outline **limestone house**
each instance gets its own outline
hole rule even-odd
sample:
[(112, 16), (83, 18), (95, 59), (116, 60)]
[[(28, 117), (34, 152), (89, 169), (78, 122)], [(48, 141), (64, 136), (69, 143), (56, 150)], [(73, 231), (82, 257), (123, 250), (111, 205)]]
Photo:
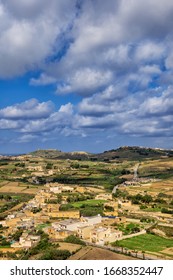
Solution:
[(73, 231), (77, 230), (77, 229), (81, 224), (81, 223), (80, 219), (67, 219), (62, 221), (61, 221), (53, 223), (52, 222), (52, 226), (55, 230), (59, 231), (57, 230), (64, 230)]
[(62, 218), (71, 218), (76, 219), (80, 218), (80, 211), (78, 210), (70, 210), (72, 211), (68, 210), (70, 211), (59, 211), (55, 214), (56, 213), (49, 213), (49, 216), (53, 217)]
[(43, 231), (48, 234), (50, 239), (52, 242), (60, 240), (64, 240), (67, 237), (71, 235), (75, 235), (75, 232), (67, 230), (58, 230), (58, 232), (55, 228), (51, 227), (46, 227), (48, 228), (44, 228)]
[(112, 200), (112, 194), (108, 193), (102, 193), (97, 195), (96, 195), (95, 199), (108, 200)]
[(117, 230), (112, 230), (111, 228), (101, 227), (95, 227), (90, 233), (90, 242), (95, 243), (101, 245), (103, 245), (107, 243), (113, 242), (122, 237), (122, 232)]
[(32, 247), (38, 244), (41, 238), (39, 237), (41, 236), (30, 235), (27, 233), (23, 233), (19, 240), (19, 242), (16, 242), (11, 245), (11, 247), (16, 248), (25, 248), (27, 249)]
[(94, 229), (94, 225), (82, 225), (78, 227), (77, 232), (77, 236), (80, 238), (85, 240), (90, 239), (90, 234), (92, 229)]
[(7, 220), (5, 222), (5, 226), (10, 227), (16, 227), (17, 223), (21, 221), (21, 218), (13, 218), (15, 219)]
[(30, 200), (24, 208), (24, 210), (35, 209), (33, 208), (37, 208), (41, 205), (34, 199), (31, 199), (33, 200)]
[(55, 186), (57, 187), (50, 187), (50, 191), (56, 194), (58, 194), (62, 192), (62, 188), (59, 186)]
[(106, 226), (112, 226), (113, 224), (117, 224), (126, 223), (126, 217), (122, 216), (121, 217), (117, 216), (115, 217), (104, 217), (103, 216), (101, 225), (104, 226), (108, 227)]
[(51, 203), (42, 205), (42, 211), (47, 213), (58, 212), (60, 207), (60, 204), (49, 204)]
[(83, 217), (76, 219), (68, 219), (61, 221), (53, 223), (52, 222), (52, 227), (57, 231), (65, 230), (68, 231), (72, 231), (76, 233), (77, 235), (82, 236), (84, 237), (82, 238), (89, 238), (90, 236), (90, 231), (93, 227), (94, 225), (99, 224), (101, 223), (102, 219), (103, 218), (99, 215), (91, 217)]
[[(59, 211), (59, 209), (60, 205), (58, 204), (45, 204), (47, 205), (43, 205), (42, 210), (40, 213), (41, 217), (43, 215), (45, 215), (51, 218), (51, 217), (54, 218), (80, 218), (80, 211), (78, 210)], [(39, 215), (39, 213), (36, 214)]]
[(32, 218), (25, 218), (21, 220), (22, 221), (17, 222), (16, 226), (24, 229), (30, 229), (34, 228), (35, 222), (34, 224), (34, 219)]
[(62, 186), (62, 191), (65, 192), (73, 192), (74, 191), (74, 187), (68, 186)]
[(102, 217), (99, 213), (98, 215), (89, 217), (83, 217), (82, 215), (81, 220), (81, 221), (83, 224), (83, 225), (87, 224), (88, 225), (93, 225), (98, 224), (102, 222)]
[(48, 214), (45, 214), (41, 212), (37, 212), (39, 213), (34, 214), (34, 219), (35, 221), (39, 221), (40, 223), (43, 222), (43, 223), (49, 220), (50, 220), (50, 218)]
[(16, 214), (9, 214), (6, 218), (6, 220), (10, 220), (16, 217)]

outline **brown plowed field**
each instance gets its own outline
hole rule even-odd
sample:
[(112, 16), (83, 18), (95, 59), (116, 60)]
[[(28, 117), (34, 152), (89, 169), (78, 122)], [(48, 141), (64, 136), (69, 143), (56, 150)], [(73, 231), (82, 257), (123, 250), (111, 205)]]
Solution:
[(115, 253), (108, 250), (94, 247), (86, 246), (88, 247), (84, 247), (79, 251), (68, 259), (71, 260), (135, 260), (135, 258), (134, 258), (120, 254)]

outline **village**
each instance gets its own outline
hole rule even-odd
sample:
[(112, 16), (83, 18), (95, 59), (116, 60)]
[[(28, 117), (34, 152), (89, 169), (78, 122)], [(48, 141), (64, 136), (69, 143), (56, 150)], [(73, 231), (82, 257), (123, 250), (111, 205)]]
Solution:
[(47, 183), (45, 189), (38, 192), (33, 199), (32, 199), (20, 210), (8, 215), (4, 221), (0, 221), (0, 224), (6, 229), (4, 233), (5, 237), (7, 238), (22, 228), (22, 233), (18, 242), (12, 242), (11, 248), (20, 248), (27, 249), (36, 245), (40, 240), (40, 236), (30, 234), (28, 233), (33, 231), (41, 225), (43, 226), (43, 230), (49, 237), (52, 242), (63, 240), (70, 235), (75, 235), (83, 240), (94, 244), (107, 245), (116, 241), (146, 233), (145, 228), (137, 228), (135, 233), (125, 236), (121, 230), (115, 229), (115, 225), (126, 223), (126, 216), (119, 216), (118, 213), (119, 206), (121, 206), (120, 210), (129, 208), (133, 204), (129, 201), (118, 200), (113, 198), (112, 194), (102, 192), (95, 196), (95, 200), (102, 200), (106, 201), (104, 204), (104, 215), (103, 217), (99, 214), (95, 216), (85, 217), (81, 216), (79, 210), (72, 210), (61, 211), (60, 209), (61, 205), (65, 205), (67, 197), (66, 195), (62, 196), (62, 204), (55, 203), (58, 194), (65, 194), (69, 193), (72, 194), (77, 192), (81, 193), (84, 192), (84, 188), (77, 186), (73, 187), (54, 183)]
[[(171, 231), (173, 223), (173, 218), (171, 213), (164, 212), (159, 209), (155, 211), (156, 204), (154, 201), (158, 201), (158, 193), (151, 186), (160, 186), (161, 180), (157, 178), (145, 177), (138, 176), (139, 163), (119, 163), (113, 162), (109, 164), (98, 162), (98, 163), (63, 160), (58, 161), (54, 160), (46, 160), (28, 155), (9, 158), (0, 158), (6, 163), (2, 165), (1, 174), (7, 181), (2, 180), (0, 187), (1, 201), (7, 196), (11, 204), (15, 203), (15, 206), (8, 210), (2, 212), (3, 219), (0, 220), (0, 232), (1, 240), (0, 252), (17, 252), (21, 250), (25, 252), (37, 246), (41, 241), (43, 235), (47, 236), (50, 244), (58, 244), (67, 240), (68, 238), (75, 237), (90, 246), (102, 246), (113, 249), (116, 245), (117, 251), (121, 243), (136, 237), (140, 238), (147, 237), (152, 233), (161, 238), (167, 237), (167, 228), (169, 228), (168, 237), (171, 236)], [(122, 168), (119, 172), (119, 183), (107, 190), (102, 184), (78, 184), (71, 181), (76, 176), (85, 176), (85, 180), (88, 180), (88, 175), (98, 174), (99, 169), (105, 167), (108, 173), (115, 172), (117, 168)], [(65, 183), (55, 182), (54, 176), (62, 176), (65, 172), (67, 179), (70, 174), (70, 183)], [(128, 166), (131, 173), (124, 174), (124, 166)], [(15, 197), (21, 197), (21, 203), (16, 204), (17, 201)], [(107, 185), (106, 179), (114, 178), (108, 176), (103, 178)], [(169, 204), (169, 198), (163, 202)], [(170, 191), (169, 184), (165, 191)], [(143, 257), (142, 249), (138, 251)], [(131, 255), (136, 249), (128, 252)], [(123, 180), (121, 180), (121, 174), (123, 174)], [(127, 248), (123, 253), (127, 253)]]
[[(86, 241), (101, 244), (105, 244), (122, 238), (122, 231), (112, 229), (110, 225), (114, 223), (122, 223), (126, 221), (125, 217), (118, 218), (118, 202), (112, 199), (112, 195), (105, 193), (100, 194), (95, 197), (96, 200), (101, 199), (108, 201), (104, 205), (104, 217), (98, 214), (97, 216), (86, 217), (80, 216), (80, 211), (76, 210), (60, 211), (61, 204), (50, 203), (55, 201), (57, 197), (56, 194), (77, 191), (82, 191), (82, 187), (78, 187), (64, 186), (56, 184), (47, 184), (46, 189), (39, 191), (34, 198), (27, 203), (27, 205), (20, 210), (8, 215), (5, 220), (0, 222), (3, 227), (8, 228), (6, 231), (6, 238), (10, 234), (14, 234), (19, 228), (24, 230), (20, 238), (19, 242), (14, 242), (10, 247), (17, 248), (30, 248), (40, 241), (40, 237), (27, 234), (27, 233), (41, 224), (45, 224), (46, 225), (43, 230), (47, 233), (52, 241), (62, 240), (69, 235), (76, 235)], [(64, 196), (62, 203), (65, 203), (66, 196)], [(53, 218), (54, 222), (50, 222)]]

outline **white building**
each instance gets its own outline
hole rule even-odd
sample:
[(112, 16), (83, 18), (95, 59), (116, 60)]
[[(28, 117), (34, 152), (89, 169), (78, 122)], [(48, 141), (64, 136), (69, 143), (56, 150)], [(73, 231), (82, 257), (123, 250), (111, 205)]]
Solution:
[(118, 230), (112, 230), (111, 228), (101, 227), (97, 227), (92, 230), (91, 229), (90, 236), (90, 242), (95, 243), (100, 245), (104, 245), (106, 243), (113, 242), (117, 240), (122, 237), (122, 232)]

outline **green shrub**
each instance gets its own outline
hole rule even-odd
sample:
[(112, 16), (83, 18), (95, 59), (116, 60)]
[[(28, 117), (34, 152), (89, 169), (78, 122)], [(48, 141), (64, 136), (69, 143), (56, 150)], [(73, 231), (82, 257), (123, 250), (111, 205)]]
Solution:
[(67, 250), (62, 250), (52, 249), (52, 248), (48, 250), (38, 259), (43, 260), (65, 260), (71, 256), (71, 253)]
[(83, 241), (79, 238), (73, 235), (71, 235), (67, 237), (64, 239), (65, 242), (70, 243), (82, 245), (86, 245), (84, 241)]

